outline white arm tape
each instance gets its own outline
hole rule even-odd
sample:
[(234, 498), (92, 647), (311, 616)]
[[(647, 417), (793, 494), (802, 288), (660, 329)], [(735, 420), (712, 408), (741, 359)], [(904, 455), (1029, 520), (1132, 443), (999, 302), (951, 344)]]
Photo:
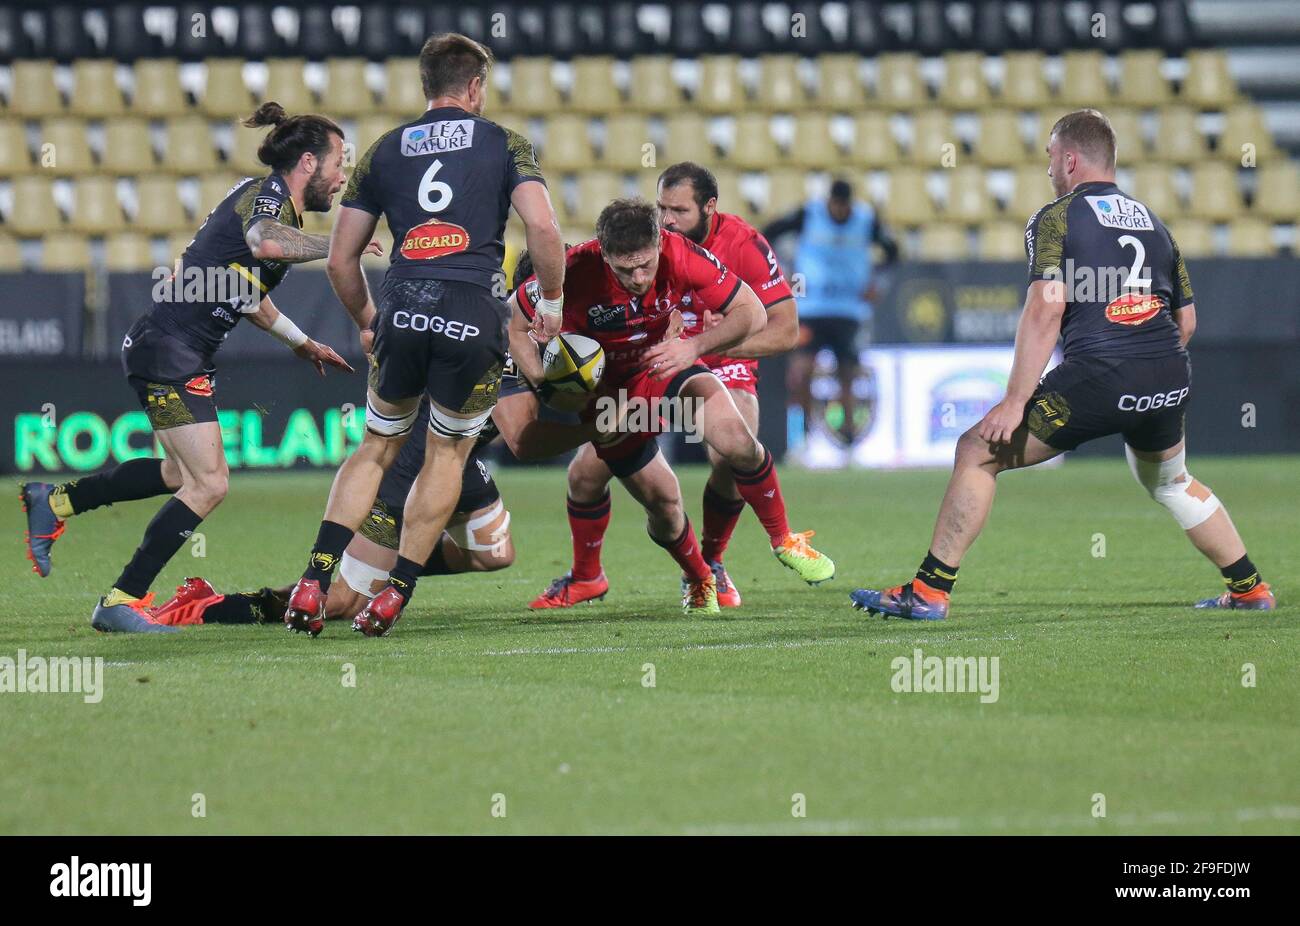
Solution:
[(287, 315), (281, 313), (268, 330), (271, 334), (291, 349), (295, 349), (307, 342), (308, 338)]
[(543, 296), (538, 302), (536, 308), (537, 313), (545, 316), (558, 317), (562, 314), (563, 306), (563, 297), (553, 299), (549, 299)]

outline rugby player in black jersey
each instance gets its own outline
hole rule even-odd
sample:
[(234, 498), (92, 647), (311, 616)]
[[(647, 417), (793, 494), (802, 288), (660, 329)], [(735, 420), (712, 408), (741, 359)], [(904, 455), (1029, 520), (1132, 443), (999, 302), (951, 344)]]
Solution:
[[(885, 590), (859, 589), (850, 594), (855, 608), (916, 620), (943, 620), (961, 560), (982, 529), (992, 505), (998, 473), (1043, 462), (1092, 439), (1122, 433), (1130, 467), (1139, 484), (1173, 516), (1195, 547), (1219, 568), (1227, 588), (1220, 596), (1198, 601), (1196, 608), (1272, 609), (1275, 597), (1254, 566), (1225, 508), (1212, 491), (1189, 474), (1185, 462), (1184, 411), (1190, 396), (1190, 361), (1185, 347), (1195, 328), (1193, 293), (1184, 262), (1169, 232), (1147, 206), (1122, 191), (1115, 184), (1116, 137), (1107, 118), (1088, 108), (1064, 116), (1053, 126), (1048, 145), (1048, 174), (1058, 198), (1038, 211), (1025, 229), (1030, 284), (1016, 338), (1014, 359), (1005, 398), (959, 439), (954, 468), (926, 556), (912, 581)], [(1059, 335), (1063, 340), (1064, 362), (1042, 377)]]
[[(330, 348), (307, 337), (272, 302), (269, 295), (293, 264), (327, 256), (329, 239), (301, 232), (303, 211), (329, 211), (334, 194), (343, 187), (343, 132), (334, 122), (320, 115), (287, 116), (280, 104), (267, 102), (244, 123), (250, 127), (274, 126), (259, 146), (258, 158), (272, 170), (267, 177), (244, 179), (213, 209), (185, 250), (169, 284), (155, 286), (153, 306), (131, 327), (122, 344), (123, 368), (167, 457), (130, 460), (107, 472), (60, 485), (27, 483), (21, 492), (28, 519), (27, 546), (36, 571), (43, 577), (51, 572), (50, 547), (63, 531), (65, 518), (113, 503), (174, 493), (147, 527), (141, 544), (113, 586), (93, 610), (92, 625), (100, 631), (162, 632), (168, 630), (147, 619), (148, 590), (158, 573), (227, 494), (228, 474), (215, 403), (215, 353), (242, 316), (270, 333), (323, 374), (326, 364), (352, 373), (352, 368)], [(378, 243), (365, 242), (364, 249), (379, 254)]]
[[(364, 442), (339, 469), (305, 573), (294, 589), (284, 616), (287, 629), (314, 634), (321, 632), (331, 578), (347, 545), (368, 515), (384, 474), (412, 432), (423, 396), (429, 397), (429, 428), (415, 439), (426, 442), (425, 459), (406, 499), (399, 552), (387, 585), (356, 618), (352, 627), (368, 635), (386, 634), (404, 607), (455, 506), (468, 453), (497, 402), (507, 348), (503, 234), (510, 207), (520, 215), (545, 302), (534, 329), (544, 339), (558, 332), (565, 256), (554, 211), (531, 145), (526, 138), (481, 117), (492, 54), (480, 44), (456, 33), (431, 36), (420, 53), (418, 71), (429, 110), (385, 134), (362, 157), (351, 177), (333, 233), (328, 271), (336, 293), (360, 328), (374, 331)], [(382, 212), (396, 241), (377, 307), (371, 297), (358, 260)]]

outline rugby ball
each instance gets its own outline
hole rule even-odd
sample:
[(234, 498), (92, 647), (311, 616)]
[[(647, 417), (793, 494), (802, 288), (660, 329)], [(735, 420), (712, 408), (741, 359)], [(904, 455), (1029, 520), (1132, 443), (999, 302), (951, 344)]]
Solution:
[(562, 333), (549, 340), (543, 354), (543, 372), (546, 380), (556, 391), (584, 395), (593, 392), (598, 388), (605, 365), (605, 355), (600, 343), (589, 337), (574, 333)]

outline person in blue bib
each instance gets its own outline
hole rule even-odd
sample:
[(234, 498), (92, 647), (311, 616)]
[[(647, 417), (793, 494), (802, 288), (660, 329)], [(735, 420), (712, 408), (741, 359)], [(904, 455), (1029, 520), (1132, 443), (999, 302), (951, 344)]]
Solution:
[(811, 384), (816, 354), (824, 348), (834, 354), (843, 417), (839, 430), (845, 442), (851, 444), (856, 437), (853, 383), (859, 372), (857, 342), (861, 328), (870, 318), (874, 292), (872, 244), (882, 248), (886, 267), (897, 260), (898, 248), (869, 203), (855, 201), (850, 182), (836, 178), (826, 200), (813, 200), (791, 213), (772, 222), (762, 232), (771, 242), (790, 234), (798, 235), (794, 261), (795, 279), (802, 279), (804, 291), (799, 297), (800, 337), (798, 346), (790, 356), (786, 386), (792, 401), (802, 406), (805, 434), (813, 417)]

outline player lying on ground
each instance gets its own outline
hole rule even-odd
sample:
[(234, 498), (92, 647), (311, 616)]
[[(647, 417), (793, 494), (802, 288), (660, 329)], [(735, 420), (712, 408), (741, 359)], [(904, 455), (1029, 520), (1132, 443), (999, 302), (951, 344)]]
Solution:
[[(123, 367), (166, 457), (130, 460), (107, 472), (56, 486), (38, 482), (26, 483), (21, 492), (27, 515), (27, 552), (40, 576), (49, 575), (51, 546), (64, 531), (65, 519), (106, 505), (174, 493), (147, 527), (141, 544), (113, 586), (94, 608), (91, 624), (99, 631), (168, 632), (146, 618), (149, 587), (162, 569), (227, 494), (228, 474), (215, 402), (215, 353), (242, 315), (275, 336), (324, 375), (325, 363), (352, 373), (352, 368), (328, 347), (311, 340), (272, 304), (269, 295), (292, 264), (326, 257), (329, 239), (301, 232), (303, 211), (329, 211), (334, 194), (343, 187), (343, 132), (335, 123), (318, 114), (287, 117), (278, 103), (265, 103), (245, 124), (274, 127), (259, 147), (258, 158), (273, 170), (266, 178), (242, 180), (210, 214), (182, 254), (183, 285), (155, 290), (153, 307), (132, 326), (123, 343)], [(240, 283), (209, 292), (208, 281), (220, 276)], [(197, 292), (190, 279), (197, 274), (206, 284)], [(380, 254), (379, 244), (368, 242), (365, 251)]]
[[(796, 345), (799, 327), (796, 303), (774, 253), (765, 238), (741, 218), (717, 211), (718, 186), (712, 172), (691, 161), (668, 167), (659, 178), (657, 204), (662, 227), (681, 234), (712, 253), (752, 289), (767, 310), (766, 326), (725, 354), (703, 355), (700, 359), (726, 387), (751, 433), (758, 432), (757, 358), (784, 353)], [(611, 498), (608, 486), (615, 474), (590, 443), (581, 448), (568, 467), (568, 514), (573, 546), (573, 562), (570, 571), (557, 579), (529, 605), (534, 609), (564, 607), (605, 596), (610, 586), (601, 566), (601, 550), (610, 519)], [(741, 598), (723, 565), (723, 555), (746, 504), (728, 462), (710, 447), (708, 457), (711, 469), (703, 494), (701, 553), (715, 575), (719, 606), (739, 607)], [(687, 336), (694, 335), (721, 318), (684, 306)], [(656, 466), (668, 470), (661, 458)], [(798, 537), (781, 540), (799, 543)], [(801, 539), (814, 536), (810, 530)]]
[[(1185, 462), (1184, 411), (1190, 392), (1190, 363), (1185, 347), (1195, 328), (1195, 305), (1185, 265), (1169, 232), (1148, 207), (1115, 186), (1116, 138), (1108, 120), (1096, 110), (1080, 110), (1062, 117), (1053, 128), (1048, 144), (1049, 176), (1058, 199), (1036, 212), (1025, 233), (1030, 285), (1018, 330), (1006, 397), (959, 439), (953, 475), (942, 503), (929, 550), (913, 581), (886, 590), (858, 589), (850, 595), (855, 608), (916, 620), (944, 619), (960, 561), (981, 531), (992, 506), (998, 473), (1043, 462), (1093, 439), (1120, 432), (1134, 478), (1172, 515), (1194, 545), (1219, 568), (1228, 589), (1221, 596), (1200, 601), (1196, 607), (1272, 609), (1275, 598), (1256, 570), (1227, 512), (1215, 495), (1188, 473)], [(1124, 280), (1123, 291), (1094, 296), (1102, 284), (1082, 286), (1094, 298), (1074, 299), (1070, 268), (1087, 268), (1077, 279)], [(1038, 383), (1059, 335), (1063, 338), (1064, 361)]]
[[(807, 535), (791, 534), (772, 457), (755, 437), (726, 388), (699, 357), (724, 353), (762, 330), (766, 315), (757, 294), (713, 255), (681, 235), (660, 228), (654, 205), (638, 199), (619, 199), (604, 208), (597, 221), (597, 238), (568, 251), (562, 329), (595, 338), (605, 351), (606, 366), (595, 402), (583, 413), (590, 419), (611, 402), (626, 408), (637, 403), (657, 413), (663, 399), (691, 403), (703, 442), (732, 469), (741, 496), (754, 508), (769, 535), (776, 558), (811, 583), (831, 578), (834, 564), (807, 544)], [(646, 428), (634, 434), (625, 430), (598, 445), (595, 452), (647, 511), (649, 536), (668, 551), (685, 573), (684, 610), (718, 612), (716, 579), (703, 557), (683, 508), (677, 479), (659, 453), (654, 430)], [(536, 281), (529, 281), (515, 290), (509, 340), (522, 374), (533, 383), (542, 382), (542, 365), (528, 344), (540, 297)], [(670, 325), (686, 306), (696, 313), (714, 312), (722, 321), (691, 338), (663, 338)]]

